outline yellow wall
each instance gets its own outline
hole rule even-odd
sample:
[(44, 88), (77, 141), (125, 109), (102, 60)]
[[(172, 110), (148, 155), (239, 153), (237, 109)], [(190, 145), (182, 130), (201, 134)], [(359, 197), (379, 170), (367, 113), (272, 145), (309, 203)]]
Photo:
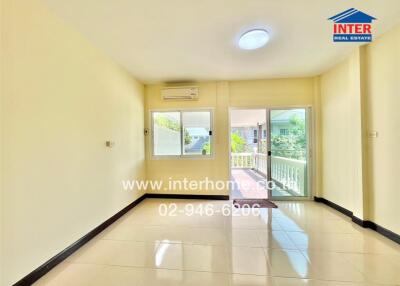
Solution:
[[(143, 87), (126, 72), (103, 55), (78, 34), (72, 31), (50, 13), (37, 0), (5, 0), (2, 15), (2, 44), (1, 48), (2, 88), (1, 92), (2, 152), (1, 170), (2, 182), (2, 260), (7, 262), (1, 267), (4, 275), (1, 285), (9, 285), (21, 278), (126, 206), (141, 194), (136, 191), (130, 192), (121, 190), (121, 180), (145, 177), (143, 125), (144, 116)], [(115, 147), (111, 149), (105, 147), (105, 140), (115, 140)]]
[(368, 156), (367, 160), (368, 164), (369, 206), (369, 211), (370, 219), (378, 224), (400, 234), (400, 210), (399, 206), (400, 198), (399, 177), (400, 147), (400, 111), (400, 25), (366, 47), (365, 64), (365, 87), (367, 100), (365, 116), (366, 116), (368, 131), (378, 131), (378, 138), (368, 138)]
[[(147, 178), (153, 180), (160, 180), (167, 182), (170, 177), (176, 179), (203, 180), (206, 176), (211, 180), (229, 180), (229, 107), (263, 107), (286, 106), (298, 106), (313, 105), (314, 99), (314, 82), (312, 78), (302, 78), (298, 79), (281, 79), (246, 81), (218, 82), (196, 83), (199, 88), (199, 101), (174, 101), (166, 102), (161, 99), (161, 85), (147, 85), (145, 94), (146, 102), (146, 127), (150, 128), (149, 114), (150, 110), (164, 109), (209, 107), (214, 108), (214, 126), (215, 156), (209, 159), (184, 159), (152, 160), (151, 155), (151, 137), (147, 136), (146, 142), (147, 158)], [(229, 195), (229, 190), (211, 190), (207, 192), (171, 190), (162, 190), (158, 192), (196, 194), (216, 194)], [(149, 192), (156, 192), (156, 189)]]
[(320, 99), (321, 117), (321, 137), (322, 147), (321, 151), (322, 189), (322, 193), (323, 197), (341, 206), (351, 210), (360, 218), (364, 217), (363, 199), (362, 154), (361, 111), (360, 66), (360, 53), (357, 49), (344, 61), (322, 75), (320, 79), (321, 89)]
[(293, 78), (291, 79), (277, 79), (263, 80), (241, 81), (234, 81), (229, 83), (230, 97), (230, 107), (269, 107), (292, 106), (297, 106), (312, 105), (314, 102), (313, 78)]
[[(146, 136), (147, 174), (148, 180), (162, 180), (167, 184), (169, 178), (177, 180), (186, 178), (190, 180), (203, 180), (207, 177), (211, 180), (221, 180), (225, 181), (229, 180), (228, 163), (229, 165), (228, 154), (228, 130), (227, 89), (227, 83), (208, 82), (196, 84), (199, 88), (199, 92), (200, 96), (198, 101), (172, 101), (166, 102), (161, 99), (161, 85), (156, 85), (146, 86), (146, 111), (145, 116), (147, 128), (150, 128), (150, 110), (164, 109), (189, 108), (194, 108), (205, 107), (214, 109), (214, 130), (213, 134), (214, 146), (214, 154), (213, 158), (197, 159), (152, 160), (151, 156), (151, 136)], [(158, 192), (172, 193), (201, 194), (206, 193), (192, 190), (159, 190)], [(206, 194), (217, 194), (224, 195), (228, 194), (228, 190), (219, 190), (215, 189), (210, 191)], [(149, 190), (149, 192), (157, 192), (157, 190)]]
[[(400, 194), (398, 190), (398, 167), (400, 160), (400, 151), (398, 147), (400, 138), (399, 124), (400, 118), (398, 109), (400, 105), (400, 79), (399, 75), (400, 57), (400, 25), (369, 44), (361, 47), (344, 61), (325, 73), (320, 77), (321, 87), (320, 101), (321, 105), (322, 155), (320, 159), (322, 172), (322, 196), (352, 211), (355, 216), (366, 220), (370, 220), (396, 233), (400, 233), (400, 211), (398, 205), (400, 201)], [(369, 136), (374, 131), (378, 132), (378, 137), (374, 138)]]

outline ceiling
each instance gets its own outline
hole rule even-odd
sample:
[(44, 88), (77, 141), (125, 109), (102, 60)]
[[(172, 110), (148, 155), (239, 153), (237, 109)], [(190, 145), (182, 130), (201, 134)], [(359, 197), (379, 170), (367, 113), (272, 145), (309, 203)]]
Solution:
[[(132, 73), (136, 78), (145, 83), (220, 80), (236, 80), (311, 76), (319, 74), (341, 60), (355, 48), (357, 44), (347, 43), (332, 43), (332, 23), (326, 19), (349, 8), (358, 9), (377, 18), (373, 25), (373, 33), (375, 37), (387, 30), (400, 21), (400, 0), (197, 0), (42, 0), (57, 14), (83, 34), (95, 45)], [(263, 48), (253, 51), (242, 51), (237, 46), (237, 39), (243, 32), (253, 28), (264, 28), (270, 32), (270, 42)]]

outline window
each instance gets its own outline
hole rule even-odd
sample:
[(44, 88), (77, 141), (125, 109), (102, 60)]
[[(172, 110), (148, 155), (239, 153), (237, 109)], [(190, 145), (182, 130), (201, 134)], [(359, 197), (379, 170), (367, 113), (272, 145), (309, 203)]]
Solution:
[(154, 112), (152, 118), (153, 116), (153, 155), (181, 155), (181, 125), (180, 112)]
[(253, 143), (257, 143), (258, 139), (258, 133), (257, 129), (254, 129), (253, 132)]
[(280, 135), (289, 135), (289, 130), (287, 129), (280, 129)]
[(152, 112), (153, 156), (206, 156), (212, 154), (212, 144), (211, 140), (212, 134), (211, 125), (212, 114), (210, 110), (197, 110), (193, 111), (168, 111)]

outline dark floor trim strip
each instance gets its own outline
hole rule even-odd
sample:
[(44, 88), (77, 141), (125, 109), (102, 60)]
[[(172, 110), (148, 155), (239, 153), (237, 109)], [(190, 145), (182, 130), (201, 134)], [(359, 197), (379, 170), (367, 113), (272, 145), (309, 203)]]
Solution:
[(400, 244), (400, 235), (389, 230), (371, 221), (369, 221), (370, 225), (368, 227), (376, 231), (382, 235), (390, 239), (399, 244)]
[(177, 199), (194, 199), (213, 200), (229, 200), (229, 196), (227, 195), (201, 195), (181, 194), (163, 194), (153, 193), (149, 193), (145, 196), (148, 198), (158, 198)]
[(146, 198), (146, 195), (142, 195), (142, 196), (111, 217), (91, 231), (74, 243), (59, 253), (43, 264), (23, 278), (14, 284), (14, 286), (20, 286), (31, 285), (38, 280), (56, 266), (64, 260), (97, 235), (133, 208)]
[(316, 202), (320, 202), (325, 204), (333, 208), (338, 211), (347, 216), (352, 217), (353, 214), (352, 211), (351, 211), (336, 204), (324, 198), (320, 197), (314, 197), (314, 199)]
[(26, 286), (31, 285), (38, 280), (52, 269), (71, 255), (81, 247), (88, 242), (129, 211), (141, 202), (146, 198), (160, 198), (183, 199), (193, 199), (216, 200), (229, 200), (229, 196), (221, 195), (193, 195), (171, 194), (156, 194), (145, 194), (133, 202), (104, 222), (91, 231), (74, 243), (53, 257), (23, 278), (14, 284), (14, 286)]
[(371, 221), (367, 220), (363, 220), (353, 215), (353, 212), (342, 207), (324, 198), (318, 197), (314, 197), (314, 201), (318, 202), (323, 203), (329, 206), (351, 218), (353, 222), (360, 226), (365, 228), (369, 228), (375, 231), (389, 239), (399, 244), (400, 244), (400, 235), (389, 230)]

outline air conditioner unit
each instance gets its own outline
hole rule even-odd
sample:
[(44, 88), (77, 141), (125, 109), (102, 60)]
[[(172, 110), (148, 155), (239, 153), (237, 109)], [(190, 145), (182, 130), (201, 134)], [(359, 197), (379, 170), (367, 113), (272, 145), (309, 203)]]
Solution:
[(198, 98), (198, 87), (166, 87), (161, 90), (161, 96), (163, 100), (197, 100)]

